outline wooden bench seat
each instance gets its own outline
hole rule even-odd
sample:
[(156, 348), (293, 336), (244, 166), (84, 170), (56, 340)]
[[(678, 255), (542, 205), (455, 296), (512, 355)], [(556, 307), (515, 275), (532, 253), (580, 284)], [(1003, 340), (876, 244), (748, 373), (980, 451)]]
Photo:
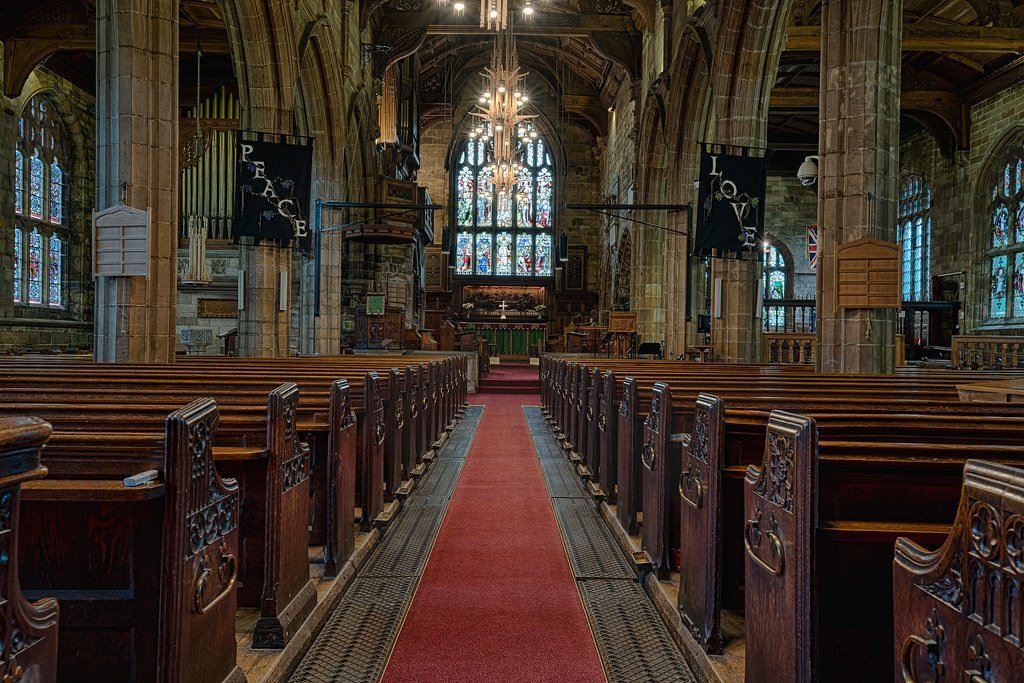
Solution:
[[(19, 526), (21, 541), (19, 563), (27, 596), (56, 596), (61, 604), (60, 648), (55, 659), (57, 678), (64, 680), (109, 680), (240, 681), (245, 679), (237, 665), (234, 626), (239, 549), (240, 492), (236, 481), (220, 477), (212, 453), (219, 415), (214, 401), (199, 399), (151, 424), (148, 446), (142, 442), (142, 432), (131, 433), (136, 449), (145, 452), (126, 464), (152, 463), (156, 452), (161, 484), (126, 491), (120, 479), (111, 479), (103, 461), (106, 442), (100, 442), (91, 462), (80, 450), (79, 470), (88, 477), (69, 477), (67, 472), (27, 489)], [(50, 446), (45, 457), (60, 446)], [(89, 439), (88, 432), (74, 436)]]
[[(309, 449), (298, 438), (293, 418), (299, 402), (298, 387), (287, 383), (264, 396), (262, 405), (230, 405), (220, 413), (217, 437), (235, 445), (210, 447), (220, 472), (241, 482), (240, 525), (243, 539), (237, 561), (238, 604), (261, 608), (253, 639), (257, 648), (282, 648), (315, 605), (317, 595), (309, 577), (306, 533), (309, 525)], [(111, 477), (116, 485), (125, 477), (148, 468), (164, 472), (166, 464), (154, 459), (158, 445), (151, 440), (145, 451), (139, 447), (145, 436), (135, 431), (148, 422), (152, 429), (159, 429), (159, 415), (168, 413), (174, 404), (108, 404), (87, 402), (77, 403), (0, 403), (0, 413), (25, 412), (48, 419), (56, 428), (44, 456), (54, 480)], [(129, 439), (120, 439), (119, 428), (130, 428)]]

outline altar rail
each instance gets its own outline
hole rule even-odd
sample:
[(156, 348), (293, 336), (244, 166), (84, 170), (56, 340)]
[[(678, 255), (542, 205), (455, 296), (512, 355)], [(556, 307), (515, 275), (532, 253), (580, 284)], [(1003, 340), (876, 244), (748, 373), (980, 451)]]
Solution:
[(817, 350), (816, 335), (812, 333), (771, 333), (767, 332), (762, 335), (762, 362), (773, 364), (815, 364)]
[(954, 367), (961, 369), (1011, 369), (1024, 368), (1024, 336), (970, 335), (954, 335), (952, 339), (952, 349), (951, 356)]

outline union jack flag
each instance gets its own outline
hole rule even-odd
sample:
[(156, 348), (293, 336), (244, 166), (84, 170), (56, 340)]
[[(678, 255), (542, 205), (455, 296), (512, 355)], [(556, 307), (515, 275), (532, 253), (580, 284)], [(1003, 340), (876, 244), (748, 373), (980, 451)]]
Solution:
[(809, 268), (816, 269), (817, 262), (818, 236), (818, 226), (814, 225), (807, 227), (807, 255)]

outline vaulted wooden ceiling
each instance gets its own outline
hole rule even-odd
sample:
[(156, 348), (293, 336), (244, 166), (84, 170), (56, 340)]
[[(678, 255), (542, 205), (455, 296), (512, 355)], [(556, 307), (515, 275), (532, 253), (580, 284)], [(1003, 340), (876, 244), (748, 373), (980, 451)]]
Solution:
[[(901, 82), (903, 119), (902, 132), (908, 134), (927, 128), (934, 134), (944, 152), (950, 154), (969, 145), (967, 110), (969, 106), (1024, 78), (1024, 4), (1024, 0), (904, 0), (902, 77)], [(782, 56), (771, 101), (768, 138), (769, 146), (782, 151), (787, 164), (801, 154), (810, 154), (817, 149), (821, 0), (797, 0), (794, 5), (786, 50)]]
[[(95, 0), (3, 0), (3, 10), (0, 14), (0, 40), (4, 45), (4, 91), (10, 96), (19, 92), (29, 72), (41, 64), (88, 92), (93, 93), (95, 88), (96, 57)], [(222, 13), (217, 0), (180, 0), (179, 46), (181, 57), (182, 106), (189, 106), (194, 99), (195, 89), (187, 86), (196, 82), (195, 55), (200, 48), (203, 53), (203, 79), (206, 92), (221, 86), (235, 87), (227, 35)]]
[[(533, 4), (535, 11), (532, 18), (526, 20), (521, 13), (521, 4), (517, 1), (510, 3), (520, 65), (529, 73), (534, 89), (542, 86), (553, 95), (560, 109), (556, 114), (574, 120), (595, 135), (603, 135), (607, 126), (607, 108), (622, 84), (640, 72), (641, 31), (646, 0), (596, 0), (541, 0)], [(376, 7), (371, 1), (369, 18), (379, 29), (375, 34), (384, 49), (392, 42), (408, 39), (399, 33), (422, 32), (416, 52), (420, 62), (421, 102), (426, 120), (448, 115), (467, 86), (475, 86), (483, 69), (489, 63), (494, 33), (479, 28), (477, 2), (468, 3), (464, 16), (457, 16), (449, 6), (439, 6), (432, 0), (392, 0)]]

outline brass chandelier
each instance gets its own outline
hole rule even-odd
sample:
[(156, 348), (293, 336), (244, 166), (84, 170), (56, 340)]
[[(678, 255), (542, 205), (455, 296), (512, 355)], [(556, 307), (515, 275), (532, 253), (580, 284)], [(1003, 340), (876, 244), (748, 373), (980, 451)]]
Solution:
[[(508, 26), (510, 21), (509, 6), (509, 0), (480, 0), (480, 27), (490, 30), (499, 31), (505, 30)], [(535, 12), (532, 0), (525, 0), (522, 11), (525, 18), (531, 18)], [(461, 15), (466, 7), (465, 0), (456, 0), (453, 5), (454, 10)], [(438, 4), (447, 5), (449, 0), (438, 0)]]
[(534, 117), (523, 112), (529, 98), (522, 87), (526, 74), (520, 71), (517, 58), (514, 37), (509, 29), (503, 29), (496, 35), (491, 65), (484, 73), (484, 85), (477, 108), (472, 114), (482, 120), (469, 134), (472, 139), (480, 139), (490, 144), (492, 161), (490, 167), (494, 184), (499, 196), (511, 195), (522, 167), (520, 144), (532, 134), (535, 139), (536, 135), (528, 121)]

